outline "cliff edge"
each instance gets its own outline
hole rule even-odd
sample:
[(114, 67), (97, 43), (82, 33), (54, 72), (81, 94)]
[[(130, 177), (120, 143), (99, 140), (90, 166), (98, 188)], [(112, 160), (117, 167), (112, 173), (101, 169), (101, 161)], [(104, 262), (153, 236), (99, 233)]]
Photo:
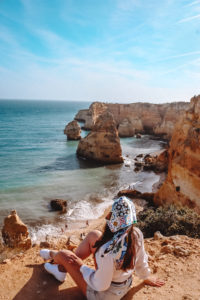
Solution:
[(200, 96), (194, 96), (191, 100), (189, 109), (185, 112), (177, 123), (173, 133), (168, 154), (169, 156), (168, 174), (166, 180), (160, 189), (156, 194), (154, 199), (155, 203), (160, 204), (169, 203), (171, 202), (184, 204), (200, 212)]

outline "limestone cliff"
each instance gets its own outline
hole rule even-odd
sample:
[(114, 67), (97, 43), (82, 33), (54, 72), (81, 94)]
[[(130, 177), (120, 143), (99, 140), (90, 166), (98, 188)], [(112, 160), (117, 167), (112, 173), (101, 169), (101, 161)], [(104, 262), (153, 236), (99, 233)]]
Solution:
[[(117, 127), (122, 127), (124, 132), (130, 132), (129, 136), (132, 136), (133, 132), (149, 133), (161, 136), (170, 140), (172, 133), (175, 124), (182, 113), (189, 108), (189, 103), (187, 102), (170, 103), (164, 104), (137, 103), (127, 104), (118, 104), (106, 103), (94, 102), (88, 110), (81, 111), (76, 115), (75, 119), (78, 120), (85, 121), (85, 129), (91, 129), (94, 125), (95, 121), (100, 114), (107, 109), (113, 116), (116, 123)], [(127, 126), (127, 130), (125, 124), (125, 119)]]
[(85, 138), (81, 139), (78, 145), (77, 151), (77, 155), (88, 159), (98, 161), (104, 163), (119, 163), (123, 162), (122, 153), (120, 142), (117, 131), (115, 122), (114, 122), (113, 117), (109, 112), (105, 111), (104, 113), (100, 114), (96, 121), (94, 126), (93, 126), (92, 130)]
[(134, 136), (135, 132), (133, 125), (130, 121), (129, 119), (124, 119), (119, 125), (118, 129), (118, 133), (120, 137), (129, 137)]
[(154, 130), (154, 134), (158, 135), (163, 136), (168, 139), (170, 139), (172, 136), (175, 124), (179, 117), (180, 116), (189, 108), (189, 103), (176, 102), (174, 103), (169, 104), (171, 105), (166, 104), (161, 107), (160, 112), (161, 116), (163, 116), (162, 118), (162, 122), (155, 127)]
[(182, 116), (178, 123), (177, 123), (170, 143), (170, 147), (168, 152), (169, 158), (168, 174), (166, 180), (160, 189), (156, 194), (154, 200), (156, 203), (161, 204), (168, 202), (182, 203), (194, 208), (200, 212), (200, 96), (191, 98), (190, 108)]

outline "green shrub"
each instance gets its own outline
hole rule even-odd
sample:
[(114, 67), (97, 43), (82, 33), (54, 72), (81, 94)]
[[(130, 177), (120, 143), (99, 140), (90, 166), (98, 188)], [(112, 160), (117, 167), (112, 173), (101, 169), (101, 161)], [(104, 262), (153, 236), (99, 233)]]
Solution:
[(167, 205), (169, 206), (157, 207), (148, 207), (138, 214), (138, 227), (143, 231), (144, 237), (148, 238), (149, 237), (153, 237), (155, 231), (160, 231), (164, 236), (179, 235), (186, 235), (190, 237), (196, 238), (200, 238), (200, 216), (193, 210), (186, 207), (177, 206), (173, 205)]

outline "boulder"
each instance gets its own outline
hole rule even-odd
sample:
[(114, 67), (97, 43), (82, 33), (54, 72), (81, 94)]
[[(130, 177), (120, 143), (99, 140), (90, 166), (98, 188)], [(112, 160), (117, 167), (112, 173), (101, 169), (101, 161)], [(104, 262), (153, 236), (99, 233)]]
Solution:
[(143, 167), (143, 170), (148, 171), (153, 171), (157, 173), (166, 172), (168, 168), (168, 150), (163, 150), (157, 155), (151, 154), (153, 155), (148, 154), (146, 155), (142, 161), (143, 162), (137, 163), (134, 164), (138, 167), (139, 165), (136, 164), (141, 164), (140, 167)]
[(105, 111), (98, 118), (90, 133), (84, 138), (80, 140), (77, 150), (77, 156), (80, 157), (108, 164), (115, 163), (123, 163), (122, 153), (119, 136), (116, 127), (113, 117), (109, 112)]
[(175, 246), (174, 249), (174, 254), (179, 257), (180, 256), (189, 256), (191, 254), (191, 250), (187, 249), (186, 249), (183, 247), (179, 246)]
[(163, 238), (165, 237), (159, 232), (161, 231), (156, 231), (154, 234), (154, 240), (164, 239)]
[(135, 132), (135, 131), (132, 124), (129, 120), (130, 119), (125, 118), (119, 125), (118, 129), (118, 133), (120, 137), (130, 137), (134, 136)]
[(121, 196), (125, 196), (133, 198), (141, 198), (142, 193), (139, 191), (135, 189), (126, 189), (124, 190), (120, 190), (118, 193), (119, 198)]
[(174, 249), (173, 245), (166, 245), (162, 247), (161, 250), (162, 253), (166, 254), (170, 253), (173, 254)]
[(77, 140), (81, 139), (81, 130), (80, 126), (76, 120), (72, 120), (74, 121), (67, 123), (69, 124), (65, 127), (64, 131), (64, 135), (65, 134), (67, 135), (67, 139), (70, 140)]
[(62, 211), (60, 212), (65, 213), (67, 209), (67, 202), (66, 200), (58, 199), (52, 199), (50, 203), (52, 210), (57, 211)]
[(137, 133), (136, 136), (137, 139), (141, 138), (141, 134)]
[(124, 189), (126, 190), (121, 190), (118, 192), (118, 196), (125, 196), (129, 197), (133, 199), (143, 199), (149, 202), (152, 202), (154, 198), (154, 193), (147, 193), (149, 192), (142, 193), (139, 191), (135, 189)]
[(10, 215), (4, 219), (4, 225), (2, 231), (2, 237), (4, 241), (4, 242), (8, 247), (15, 248), (29, 249), (32, 245), (27, 226), (23, 223), (17, 214), (18, 213), (14, 210), (12, 211), (11, 211)]

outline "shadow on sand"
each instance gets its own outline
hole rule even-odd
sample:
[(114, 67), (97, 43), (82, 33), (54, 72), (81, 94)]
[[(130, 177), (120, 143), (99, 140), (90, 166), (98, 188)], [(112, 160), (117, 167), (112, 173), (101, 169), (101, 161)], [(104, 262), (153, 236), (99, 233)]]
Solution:
[(80, 290), (76, 287), (68, 288), (61, 290), (59, 288), (61, 284), (49, 274), (44, 270), (43, 265), (33, 264), (32, 265), (28, 265), (25, 267), (29, 268), (33, 268), (33, 272), (31, 277), (28, 282), (26, 282), (22, 289), (16, 295), (12, 300), (48, 300), (54, 299), (55, 300), (59, 299), (60, 300), (86, 300), (86, 299), (82, 294)]
[[(26, 282), (22, 289), (18, 292), (12, 300), (25, 300), (23, 299), (30, 300), (52, 300), (50, 299), (58, 300), (87, 300), (82, 294), (80, 290), (76, 287), (67, 288), (61, 289), (59, 288), (61, 284), (49, 274), (44, 270), (43, 265), (33, 264), (25, 266), (33, 269), (32, 275), (28, 282)], [(123, 297), (123, 300), (131, 300), (134, 296), (140, 289), (144, 287), (144, 282), (130, 289), (127, 295)], [(68, 283), (63, 283), (66, 284)]]

